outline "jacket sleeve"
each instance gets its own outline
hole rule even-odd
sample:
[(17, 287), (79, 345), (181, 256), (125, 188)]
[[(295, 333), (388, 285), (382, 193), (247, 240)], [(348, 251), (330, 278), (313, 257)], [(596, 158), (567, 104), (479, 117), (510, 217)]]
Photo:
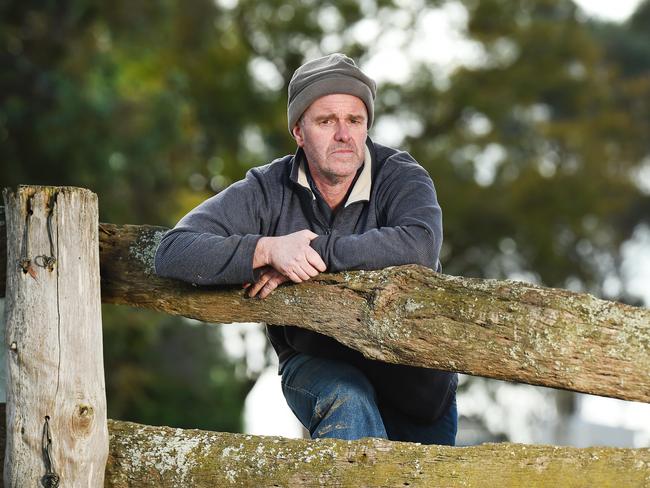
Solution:
[(175, 227), (164, 235), (157, 249), (155, 257), (155, 270), (159, 276), (178, 279), (199, 285), (236, 284), (256, 281), (252, 267), (254, 252), (258, 241), (264, 233), (263, 222), (268, 222), (268, 195), (255, 170), (250, 170), (245, 178), (205, 201), (182, 218)]
[(375, 189), (377, 212), (381, 222), (379, 227), (360, 234), (342, 235), (335, 232), (329, 235), (316, 237), (310, 244), (320, 254), (330, 272), (345, 270), (370, 270), (405, 264), (421, 264), (440, 272), (439, 254), (442, 242), (442, 218), (433, 183), (425, 169), (414, 162), (395, 170)]

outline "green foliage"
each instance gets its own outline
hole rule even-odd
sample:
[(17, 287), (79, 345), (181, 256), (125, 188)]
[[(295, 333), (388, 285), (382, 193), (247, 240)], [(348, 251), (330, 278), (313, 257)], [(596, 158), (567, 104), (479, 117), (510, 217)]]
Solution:
[(165, 314), (142, 311), (135, 314), (127, 307), (105, 306), (103, 312), (105, 337), (104, 354), (108, 397), (109, 417), (129, 420), (152, 425), (170, 425), (186, 428), (198, 428), (216, 431), (240, 432), (242, 428), (241, 407), (255, 380), (246, 377), (244, 369), (227, 358), (222, 348), (219, 328), (176, 318)]
[[(3, 187), (22, 183), (84, 186), (98, 193), (102, 221), (171, 225), (201, 200), (243, 176), (247, 169), (295, 150), (286, 128), (286, 87), (293, 71), (306, 58), (337, 49), (365, 63), (381, 50), (381, 41), (399, 10), (403, 31), (412, 37), (425, 11), (445, 2), (395, 2), (391, 0), (324, 2), (309, 0), (146, 2), (69, 0), (60, 2), (8, 1), (0, 4), (0, 178)], [(649, 1), (625, 25), (589, 24), (577, 17), (574, 5), (567, 0), (464, 0), (468, 15), (467, 34), (484, 54), (482, 59), (445, 73), (432, 63), (418, 62), (404, 84), (381, 83), (377, 103), (377, 126), (392, 117), (413, 126), (401, 142), (433, 175), (444, 212), (445, 240), (443, 263), (447, 273), (500, 278), (520, 275), (553, 286), (578, 287), (603, 295), (603, 278), (620, 273), (620, 246), (650, 214), (650, 198), (632, 178), (650, 152)], [(234, 403), (241, 402), (251, 381), (232, 372), (237, 366), (224, 357), (213, 331), (189, 326), (179, 319), (113, 308), (104, 314), (109, 408), (113, 416), (145, 422), (233, 430), (240, 426)], [(378, 36), (357, 36), (360, 22), (378, 21)], [(632, 300), (623, 287), (613, 298)], [(186, 350), (176, 357), (173, 343)], [(209, 344), (208, 351), (198, 349), (197, 343)]]
[(648, 198), (633, 181), (634, 172), (648, 153), (650, 82), (646, 69), (639, 77), (624, 77), (587, 26), (577, 19), (572, 3), (559, 1), (509, 2), (493, 1), (467, 2), (470, 11), (469, 34), (481, 42), (486, 54), (479, 66), (463, 67), (452, 73), (447, 87), (436, 88), (435, 73), (423, 64), (406, 86), (399, 87), (391, 105), (383, 110), (416, 118), (423, 128), (404, 143), (434, 176), (445, 215), (447, 273), (491, 277), (526, 276), (551, 286), (578, 287), (604, 296), (603, 277), (618, 274), (620, 247), (638, 223), (647, 220)]

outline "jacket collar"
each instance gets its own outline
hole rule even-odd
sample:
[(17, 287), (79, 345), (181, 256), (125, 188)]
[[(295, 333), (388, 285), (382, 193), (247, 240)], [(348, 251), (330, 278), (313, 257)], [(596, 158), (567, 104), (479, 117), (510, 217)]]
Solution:
[[(369, 201), (372, 184), (372, 154), (369, 148), (370, 139), (368, 139), (365, 146), (365, 157), (363, 166), (361, 172), (354, 185), (345, 203), (344, 207), (356, 202)], [(316, 198), (312, 191), (308, 181), (305, 166), (307, 164), (305, 155), (303, 149), (299, 147), (293, 158), (290, 178), (293, 182), (306, 189), (311, 195), (313, 200)]]

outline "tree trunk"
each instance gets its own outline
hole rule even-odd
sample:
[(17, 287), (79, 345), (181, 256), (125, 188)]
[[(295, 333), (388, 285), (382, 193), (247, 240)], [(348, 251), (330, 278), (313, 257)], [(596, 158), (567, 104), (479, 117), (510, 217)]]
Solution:
[(57, 475), (62, 487), (102, 486), (108, 449), (105, 390), (104, 386), (98, 241), (98, 212), (96, 195), (85, 189), (44, 187), (20, 187), (16, 193), (5, 189), (8, 252), (5, 343), (7, 347), (7, 444), (4, 473), (6, 487), (45, 486)]

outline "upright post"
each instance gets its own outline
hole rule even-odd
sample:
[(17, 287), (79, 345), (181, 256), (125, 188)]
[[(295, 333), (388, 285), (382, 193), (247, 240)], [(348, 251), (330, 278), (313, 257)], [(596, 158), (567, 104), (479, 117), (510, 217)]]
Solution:
[(108, 444), (102, 340), (97, 197), (90, 191), (80, 188), (20, 186), (16, 192), (6, 188), (4, 194), (7, 234), (6, 344), (7, 386), (7, 435), (4, 476), (5, 487), (43, 486), (47, 487), (103, 487)]

